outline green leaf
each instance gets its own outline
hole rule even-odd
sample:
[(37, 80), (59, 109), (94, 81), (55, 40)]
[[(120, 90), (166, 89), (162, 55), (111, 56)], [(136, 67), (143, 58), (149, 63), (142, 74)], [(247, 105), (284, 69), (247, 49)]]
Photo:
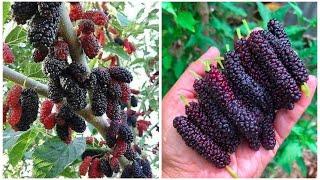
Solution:
[(21, 159), (23, 158), (24, 154), (27, 150), (30, 145), (34, 143), (34, 139), (35, 139), (38, 133), (35, 129), (31, 129), (26, 132), (22, 134), (21, 135), (17, 141), (17, 143), (9, 150), (8, 154), (9, 158), (9, 162), (12, 166), (16, 166)]
[(130, 22), (126, 16), (120, 12), (117, 12), (116, 15), (116, 17), (118, 21), (120, 26), (124, 27), (129, 25), (130, 23)]
[(70, 167), (66, 167), (64, 170), (60, 175), (67, 178), (79, 178), (79, 172), (77, 171), (73, 168), (69, 166)]
[(170, 53), (169, 53), (167, 48), (164, 48), (163, 51), (163, 59), (162, 63), (164, 64), (162, 64), (164, 69), (168, 69), (172, 68), (173, 58)]
[(3, 22), (6, 22), (10, 16), (10, 11), (11, 3), (9, 2), (4, 2), (3, 5), (3, 14), (2, 12), (3, 16)]
[(285, 16), (288, 12), (290, 8), (291, 7), (287, 4), (286, 4), (280, 8), (273, 13), (272, 12), (272, 16), (271, 14), (272, 18), (277, 18), (275, 19), (281, 20), (285, 18)]
[(294, 10), (294, 15), (295, 13), (298, 17), (302, 17), (303, 16), (303, 12), (302, 11), (297, 4), (298, 3), (294, 3), (290, 2), (288, 3)]
[(6, 128), (8, 129), (4, 130), (3, 135), (3, 148), (4, 150), (9, 149), (14, 145), (23, 133), (20, 131), (17, 132), (10, 128)]
[(176, 77), (179, 78), (180, 76), (183, 72), (186, 66), (186, 62), (185, 61), (180, 59), (181, 60), (176, 61), (176, 62), (173, 68), (174, 68), (174, 72)]
[(231, 2), (223, 2), (225, 3), (221, 3), (221, 6), (225, 8), (225, 9), (230, 11), (231, 12), (235, 15), (240, 15), (238, 16), (246, 17), (247, 15), (247, 14), (244, 9), (240, 8), (240, 7), (235, 5), (235, 3)]
[(189, 12), (180, 12), (175, 19), (176, 23), (183, 28), (184, 28), (191, 31), (191, 32), (195, 32), (195, 25), (197, 22), (193, 17), (191, 13)]
[(296, 25), (292, 25), (290, 26), (286, 26), (286, 28), (285, 29), (288, 36), (293, 39), (300, 39), (305, 31), (306, 31), (306, 28), (301, 26)]
[(285, 170), (290, 174), (291, 170), (291, 166), (292, 164), (297, 158), (302, 156), (302, 152), (301, 145), (296, 141), (290, 141), (284, 148), (280, 158), (279, 158), (278, 162), (284, 169)]
[(40, 146), (36, 148), (33, 154), (33, 163), (34, 161), (33, 175), (36, 177), (50, 178), (57, 177), (61, 173), (62, 173), (67, 166), (81, 156), (84, 151), (86, 146), (84, 138), (77, 138), (73, 140), (70, 144), (66, 144), (58, 138), (54, 137), (55, 138), (48, 139), (45, 143)]
[(266, 28), (267, 26), (268, 21), (272, 18), (271, 17), (270, 10), (265, 7), (263, 3), (259, 2), (257, 2), (257, 4), (258, 10), (260, 15), (263, 20), (263, 27)]
[(175, 11), (171, 2), (163, 2), (162, 5), (162, 9), (166, 10), (168, 12), (173, 15), (174, 15), (175, 18), (177, 16)]
[(9, 44), (13, 42), (16, 44), (20, 42), (24, 42), (25, 41), (27, 37), (27, 33), (25, 29), (24, 29), (20, 26), (16, 26), (7, 36), (6, 38), (5, 36), (5, 42), (9, 43)]
[(128, 54), (126, 53), (122, 47), (123, 46), (120, 46), (114, 43), (108, 43), (104, 48), (103, 47), (104, 51), (111, 53), (113, 53), (117, 55), (121, 58), (125, 60), (130, 60), (130, 58)]

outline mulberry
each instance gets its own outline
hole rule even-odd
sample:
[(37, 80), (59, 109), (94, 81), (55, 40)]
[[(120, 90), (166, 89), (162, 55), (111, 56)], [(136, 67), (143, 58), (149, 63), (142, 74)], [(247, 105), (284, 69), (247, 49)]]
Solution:
[(133, 143), (133, 134), (131, 130), (128, 125), (126, 125), (122, 124), (119, 129), (118, 135), (120, 139), (121, 139), (127, 143), (130, 144), (132, 141)]
[(132, 95), (130, 101), (132, 107), (137, 107), (138, 103), (138, 101), (137, 97)]
[(124, 49), (128, 54), (132, 54), (136, 50), (134, 46), (131, 42), (128, 41), (128, 39), (125, 39), (123, 42)]
[(136, 161), (133, 161), (132, 166), (133, 167), (132, 170), (132, 174), (134, 178), (146, 178), (145, 174), (144, 174), (140, 163), (137, 159)]
[(47, 48), (43, 48), (41, 49), (35, 49), (32, 56), (35, 63), (36, 62), (42, 62), (48, 54), (48, 50)]
[(21, 124), (16, 126), (21, 130), (26, 130), (18, 127), (29, 127), (37, 118), (38, 111), (39, 107), (39, 99), (38, 95), (34, 89), (28, 88), (26, 89), (24, 89), (21, 93), (20, 100), (22, 109), (21, 118), (19, 124)]
[(106, 25), (107, 21), (108, 23), (108, 18), (106, 14), (104, 12), (100, 11), (88, 11), (83, 14), (83, 19), (88, 19), (92, 21), (97, 25), (102, 25), (102, 26)]
[(189, 122), (187, 118), (183, 116), (178, 116), (180, 117), (176, 117), (173, 121), (173, 125), (175, 129), (176, 128), (178, 133), (179, 133), (184, 141), (185, 141), (186, 145), (197, 151), (198, 153), (209, 161), (213, 163), (216, 167), (220, 168), (224, 167), (230, 163), (230, 157), (226, 152), (222, 151), (218, 145), (213, 142), (210, 138), (201, 132), (200, 129), (190, 122)]
[(307, 70), (302, 61), (290, 46), (286, 45), (284, 42), (278, 39), (272, 34), (270, 32), (263, 30), (265, 31), (261, 31), (261, 32), (265, 39), (267, 39), (270, 44), (273, 48), (279, 59), (284, 66), (297, 83), (299, 87), (300, 86), (305, 82), (308, 80), (308, 74)]
[(228, 83), (226, 77), (221, 73), (219, 71), (216, 67), (212, 66), (211, 67), (210, 71), (205, 75), (204, 80), (207, 84), (206, 85), (206, 89), (211, 92), (211, 98), (219, 105), (221, 109), (223, 109), (225, 114), (231, 119), (236, 126), (244, 137), (249, 141), (249, 145), (252, 149), (257, 150), (259, 149), (260, 143), (258, 136), (259, 136), (259, 130), (258, 123), (250, 111), (246, 107), (242, 106), (238, 99), (235, 98), (235, 94), (232, 92), (231, 88)]
[(59, 19), (60, 15), (60, 10), (61, 2), (38, 2), (38, 11), (40, 15), (49, 19)]
[(70, 2), (70, 9), (69, 16), (71, 21), (75, 21), (81, 19), (82, 19), (83, 14), (83, 10), (81, 4), (78, 2)]
[(129, 164), (125, 166), (122, 172), (120, 177), (123, 178), (132, 178), (133, 170), (133, 168), (131, 164)]
[(91, 164), (89, 168), (88, 177), (91, 178), (102, 178), (103, 176), (103, 174), (101, 170), (101, 166), (100, 159), (98, 158), (94, 158), (91, 163)]
[(120, 163), (118, 158), (116, 157), (112, 157), (109, 161), (110, 166), (112, 170), (114, 173), (118, 173), (120, 170)]
[(110, 127), (107, 128), (107, 133), (106, 131), (107, 136), (106, 141), (108, 146), (111, 148), (116, 144), (116, 137), (118, 134), (119, 129), (121, 122), (120, 122), (117, 120), (112, 120), (110, 124)]
[(98, 86), (98, 87), (93, 88), (92, 93), (91, 109), (94, 115), (97, 116), (102, 116), (107, 110), (107, 99), (101, 87)]
[(105, 158), (101, 158), (103, 159), (100, 159), (100, 164), (101, 170), (106, 177), (112, 177), (113, 173), (113, 172), (109, 163)]
[(4, 62), (10, 64), (14, 62), (15, 57), (13, 53), (8, 44), (4, 43), (3, 44), (3, 58)]
[(130, 144), (127, 144), (127, 148), (125, 154), (124, 152), (124, 156), (129, 160), (132, 161), (136, 159), (136, 154), (131, 147)]
[(67, 61), (69, 53), (69, 50), (68, 43), (66, 43), (66, 42), (62, 40), (58, 40), (55, 44), (52, 49), (53, 51), (54, 52), (50, 52), (53, 54), (54, 58), (55, 58), (62, 61)]
[(51, 113), (52, 109), (54, 105), (54, 103), (50, 100), (46, 100), (42, 102), (40, 110), (40, 121), (43, 122), (47, 116), (48, 117)]
[(56, 124), (56, 119), (55, 121), (56, 115), (55, 113), (51, 113), (50, 115), (45, 118), (42, 122), (46, 130), (47, 129), (52, 129)]
[(274, 149), (276, 142), (275, 136), (275, 132), (273, 126), (273, 119), (274, 119), (273, 115), (265, 115), (265, 119), (261, 122), (260, 129), (261, 129), (260, 136), (261, 143), (263, 147), (267, 150), (271, 150)]
[(28, 34), (28, 38), (33, 47), (38, 48), (52, 47), (55, 42), (58, 31), (59, 22), (59, 18), (53, 19), (49, 19), (45, 17), (43, 17), (37, 14), (31, 20), (29, 26)]
[(121, 140), (118, 139), (116, 143), (116, 145), (114, 149), (112, 155), (114, 156), (112, 157), (118, 158), (124, 154), (126, 152), (127, 144), (125, 141)]
[(98, 158), (101, 158), (106, 152), (104, 150), (100, 149), (92, 148), (88, 148), (90, 149), (86, 149), (81, 156), (81, 157), (83, 161), (86, 157), (90, 156), (92, 157), (94, 156)]
[(300, 99), (301, 93), (298, 88), (295, 81), (287, 71), (281, 62), (280, 62), (272, 48), (268, 43), (265, 38), (264, 39), (260, 31), (255, 31), (250, 34), (248, 41), (250, 46), (252, 50), (259, 58), (258, 58), (261, 63), (262, 67), (268, 72), (269, 78), (271, 78), (274, 84), (273, 96), (277, 97), (275, 104), (275, 108), (284, 108), (293, 109), (293, 103)]
[(79, 31), (83, 32), (81, 33), (89, 34), (94, 33), (95, 29), (95, 25), (94, 25), (93, 21), (92, 21), (88, 19), (83, 19), (85, 20), (81, 20), (78, 26), (79, 26)]
[(82, 88), (79, 88), (79, 91), (76, 93), (67, 93), (66, 97), (67, 103), (73, 110), (77, 111), (81, 110), (85, 108), (87, 104), (86, 99), (87, 92), (86, 89)]
[(64, 73), (68, 66), (68, 63), (65, 61), (61, 61), (57, 59), (50, 57), (46, 57), (43, 63), (42, 69), (44, 73), (45, 74), (51, 78), (55, 78), (59, 77), (62, 73)]
[(70, 128), (65, 124), (66, 125), (58, 125), (57, 123), (56, 128), (56, 132), (59, 138), (67, 144), (69, 144), (71, 141), (71, 136), (72, 132)]
[(94, 34), (83, 34), (80, 38), (81, 44), (83, 49), (85, 53), (90, 59), (94, 58), (98, 54), (100, 47), (99, 43), (97, 39)]
[(141, 138), (143, 136), (143, 132), (146, 131), (147, 131), (148, 127), (152, 124), (150, 123), (152, 122), (144, 120), (141, 120), (137, 121), (137, 123), (138, 134)]
[(85, 131), (86, 127), (85, 120), (83, 118), (72, 111), (71, 107), (70, 107), (67, 105), (63, 105), (60, 109), (59, 113), (58, 113), (57, 117), (65, 120), (69, 127), (73, 130), (79, 133), (81, 133)]
[(13, 18), (17, 23), (18, 24), (24, 24), (28, 21), (27, 20), (31, 19), (34, 14), (38, 11), (38, 6), (36, 2), (16, 2), (11, 5), (12, 16)]
[(241, 64), (239, 55), (234, 52), (235, 51), (231, 51), (224, 54), (225, 58), (224, 63), (225, 70), (224, 72), (228, 79), (230, 84), (231, 85), (234, 92), (239, 91), (239, 93), (252, 101), (250, 102), (262, 107), (261, 108), (265, 111), (268, 111), (273, 108), (272, 100), (271, 97), (266, 89), (254, 81), (245, 71)]
[(291, 44), (288, 38), (283, 26), (280, 22), (275, 19), (271, 19), (268, 23), (268, 30), (274, 35), (282, 42), (286, 45), (285, 46), (291, 47)]
[(96, 78), (97, 83), (102, 87), (105, 87), (109, 85), (110, 84), (111, 78), (108, 70), (104, 68), (96, 68), (92, 70), (91, 75), (96, 77), (94, 78), (92, 76), (92, 79), (94, 79)]
[(121, 91), (121, 96), (120, 98), (121, 102), (125, 104), (129, 103), (131, 96), (130, 98), (131, 90), (128, 84), (126, 83), (120, 83)]
[(13, 108), (21, 105), (20, 104), (19, 102), (22, 91), (22, 87), (19, 85), (15, 84), (8, 92), (7, 95), (6, 104), (10, 107), (8, 108)]
[(131, 110), (127, 112), (127, 122), (128, 126), (135, 127), (136, 127), (136, 124), (138, 116), (137, 116), (135, 111)]
[(51, 100), (55, 103), (61, 102), (63, 100), (64, 92), (59, 82), (58, 83), (53, 79), (49, 78), (48, 87), (48, 98)]
[(13, 127), (17, 125), (18, 124), (19, 124), (21, 117), (22, 112), (22, 108), (21, 106), (17, 106), (13, 108), (12, 108), (9, 113), (9, 117), (8, 121), (11, 126)]
[(151, 168), (150, 163), (147, 159), (143, 159), (142, 161), (141, 159), (141, 164), (143, 173), (145, 174), (147, 178), (152, 178), (152, 172)]
[(133, 79), (132, 74), (126, 69), (122, 67), (116, 66), (114, 66), (109, 68), (109, 72), (112, 78), (116, 80), (117, 81), (121, 82), (130, 83)]
[(114, 100), (116, 100), (120, 99), (120, 98), (122, 94), (120, 85), (117, 81), (113, 80), (112, 80), (109, 85), (109, 87), (107, 91), (107, 95)]
[(107, 114), (108, 118), (110, 118), (112, 120), (116, 119), (120, 119), (121, 117), (120, 111), (121, 112), (120, 106), (118, 101), (116, 100), (109, 99), (107, 103)]
[(80, 176), (85, 176), (87, 173), (89, 169), (90, 163), (91, 165), (92, 157), (90, 156), (89, 156), (85, 157), (85, 158), (79, 167), (79, 172)]

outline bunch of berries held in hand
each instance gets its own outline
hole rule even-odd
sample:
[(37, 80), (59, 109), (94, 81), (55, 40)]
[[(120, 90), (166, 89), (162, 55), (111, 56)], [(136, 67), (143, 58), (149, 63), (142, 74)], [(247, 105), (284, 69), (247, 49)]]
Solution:
[(27, 131), (35, 120), (37, 119), (39, 104), (39, 99), (38, 95), (34, 89), (30, 88), (24, 88), (19, 85), (16, 84), (8, 91), (6, 100), (5, 101), (3, 107), (3, 121), (4, 123), (8, 122), (12, 128), (16, 131)]
[[(293, 49), (282, 24), (273, 18), (268, 24), (268, 30), (258, 30), (251, 32), (247, 38), (239, 37), (234, 44), (235, 50), (228, 51), (224, 54), (223, 67), (221, 71), (217, 67), (204, 63), (207, 71), (203, 77), (197, 76), (193, 86), (197, 96), (198, 102), (188, 102), (182, 95), (182, 99), (186, 105), (185, 110), (186, 116), (179, 116), (174, 118), (173, 123), (174, 127), (188, 146), (195, 150), (199, 154), (219, 168), (222, 168), (231, 163), (230, 154), (236, 151), (242, 141), (246, 141), (251, 149), (255, 151), (259, 150), (260, 146), (267, 150), (273, 150), (276, 143), (274, 127), (273, 127), (277, 111), (281, 109), (293, 110), (294, 104), (301, 98), (302, 92), (300, 91), (307, 89), (308, 72), (302, 61)], [(303, 93), (309, 94), (308, 90)]]

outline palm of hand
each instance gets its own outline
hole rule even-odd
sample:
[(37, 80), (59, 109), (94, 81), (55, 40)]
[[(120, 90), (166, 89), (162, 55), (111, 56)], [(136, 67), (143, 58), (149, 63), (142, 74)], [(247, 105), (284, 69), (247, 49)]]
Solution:
[[(197, 61), (190, 66), (163, 99), (163, 112), (162, 116), (163, 122), (163, 177), (231, 177), (231, 176), (226, 169), (219, 169), (196, 153), (196, 152), (187, 146), (173, 127), (172, 124), (174, 117), (185, 114), (183, 104), (179, 98), (179, 94), (185, 96), (189, 102), (192, 101), (196, 101), (195, 94), (192, 86), (194, 81), (194, 79), (189, 71), (191, 70), (200, 75), (205, 74), (201, 60), (211, 59), (219, 55), (218, 49), (211, 48)], [(286, 110), (280, 110), (277, 114), (274, 127), (276, 132), (276, 147), (272, 150), (266, 150), (261, 147), (258, 151), (254, 151), (249, 148), (246, 143), (242, 143), (238, 148), (236, 152), (231, 155), (231, 164), (229, 165), (236, 173), (240, 177), (259, 177), (269, 162), (275, 155), (280, 145), (290, 132), (296, 122), (310, 103), (316, 88), (316, 79), (314, 76), (310, 76), (307, 83), (310, 88), (310, 97), (303, 95), (299, 102), (295, 103), (295, 107), (292, 111)]]

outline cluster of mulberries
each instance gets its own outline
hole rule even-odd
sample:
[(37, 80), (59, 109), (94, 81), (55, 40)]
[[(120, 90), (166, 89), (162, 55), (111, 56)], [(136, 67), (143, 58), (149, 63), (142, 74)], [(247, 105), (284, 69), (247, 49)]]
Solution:
[[(225, 53), (223, 63), (224, 69), (220, 71), (217, 67), (206, 65), (206, 72), (204, 76), (195, 80), (193, 86), (198, 98), (198, 102), (191, 102), (186, 104), (185, 111), (186, 116), (178, 116), (173, 121), (173, 125), (187, 145), (198, 152), (202, 156), (214, 164), (217, 168), (222, 168), (230, 163), (230, 153), (235, 152), (240, 143), (241, 138), (247, 142), (249, 147), (254, 150), (258, 150), (261, 145), (267, 150), (274, 149), (276, 142), (273, 124), (275, 119), (277, 110), (282, 109), (293, 109), (295, 104), (301, 97), (300, 86), (304, 84), (308, 79), (308, 73), (302, 61), (294, 51), (282, 25), (274, 19), (269, 21), (268, 26), (268, 30), (258, 30), (251, 33), (248, 38), (244, 38), (238, 39), (235, 43), (235, 49)], [(125, 173), (132, 171), (132, 167), (128, 167)]]
[(29, 88), (25, 88), (25, 89), (18, 85), (15, 85), (8, 91), (6, 100), (4, 105), (4, 109), (3, 118), (6, 119), (13, 129), (17, 131), (25, 131), (29, 129), (31, 124), (37, 119), (37, 117), (39, 106), (39, 99), (38, 95), (34, 89)]

